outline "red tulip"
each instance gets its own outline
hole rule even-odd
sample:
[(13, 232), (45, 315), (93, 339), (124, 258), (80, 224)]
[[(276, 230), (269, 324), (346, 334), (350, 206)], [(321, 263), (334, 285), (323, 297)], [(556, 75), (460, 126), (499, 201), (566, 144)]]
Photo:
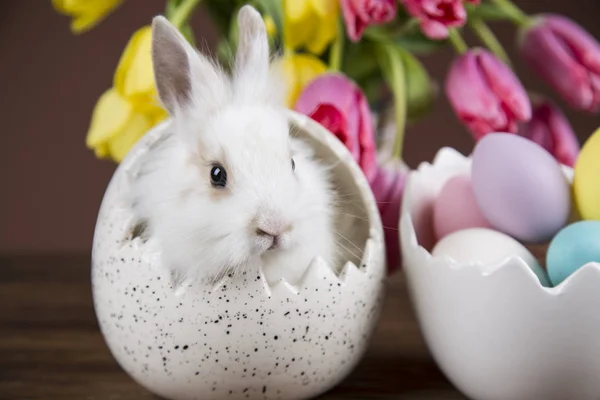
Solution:
[(559, 93), (575, 108), (592, 112), (600, 111), (600, 43), (579, 25), (567, 18), (556, 15), (547, 15), (542, 17), (532, 26), (525, 31), (521, 46), (521, 51), (525, 60)]
[[(422, 30), (425, 35), (432, 39), (445, 39), (449, 33), (449, 28), (459, 27), (465, 24), (467, 14), (462, 0), (402, 0), (409, 14), (420, 21)], [(478, 4), (480, 0), (469, 0), (469, 3)]]
[(453, 62), (446, 80), (446, 94), (456, 114), (470, 129), (477, 140), (489, 132), (505, 132), (516, 133), (519, 121), (528, 121), (531, 117), (531, 105), (525, 90), (513, 72), (504, 64), (490, 53), (482, 49), (474, 49), (463, 54)]
[(372, 24), (381, 24), (389, 22), (393, 20), (396, 14), (397, 8), (396, 0), (340, 0), (347, 32), (349, 38), (355, 42), (359, 41), (365, 29)]
[(532, 118), (521, 130), (520, 135), (525, 137), (537, 143), (551, 153), (561, 163), (573, 167), (579, 153), (580, 147), (578, 140), (569, 122), (561, 110), (556, 107), (552, 102), (545, 100), (534, 105), (533, 114)]
[(366, 99), (360, 88), (353, 82), (341, 74), (332, 73), (321, 75), (310, 82), (301, 93), (295, 105), (295, 110), (310, 117), (323, 125), (344, 143), (360, 166), (369, 181), (373, 178), (376, 171), (376, 149), (373, 122)]
[(318, 76), (306, 86), (295, 104), (295, 110), (309, 116), (333, 133), (348, 149), (361, 168), (370, 184), (379, 208), (385, 230), (385, 237), (389, 271), (393, 270), (399, 266), (400, 254), (398, 236), (398, 223), (403, 190), (407, 169), (392, 165), (378, 166), (376, 159), (376, 149), (373, 120), (365, 96), (357, 85), (342, 74), (331, 73)]

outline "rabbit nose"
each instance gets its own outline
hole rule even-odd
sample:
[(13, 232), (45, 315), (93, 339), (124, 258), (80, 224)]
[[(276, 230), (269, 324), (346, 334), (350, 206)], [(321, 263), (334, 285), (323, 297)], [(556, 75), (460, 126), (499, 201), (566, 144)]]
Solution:
[(256, 228), (256, 232), (257, 236), (269, 236), (275, 238), (279, 237), (280, 236), (291, 229), (289, 225), (283, 226), (285, 225), (277, 226), (266, 226), (262, 225)]
[(280, 219), (272, 218), (267, 218), (260, 220), (255, 231), (257, 236), (262, 237), (273, 237), (274, 244), (278, 242), (280, 236), (287, 232), (291, 229), (291, 225)]
[(271, 244), (267, 250), (271, 250), (277, 248), (280, 242), (280, 236), (277, 234), (270, 233), (260, 228), (256, 228), (256, 233), (258, 237), (262, 237), (271, 240)]

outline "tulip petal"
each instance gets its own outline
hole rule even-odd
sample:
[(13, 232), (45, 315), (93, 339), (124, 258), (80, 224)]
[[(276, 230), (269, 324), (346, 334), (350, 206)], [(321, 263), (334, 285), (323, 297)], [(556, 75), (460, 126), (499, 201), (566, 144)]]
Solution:
[(286, 17), (290, 20), (296, 22), (306, 18), (310, 11), (311, 2), (306, 0), (283, 0), (283, 10)]
[(550, 101), (546, 100), (536, 105), (533, 112), (532, 120), (524, 126), (521, 135), (533, 141), (543, 147), (555, 157), (561, 163), (572, 167), (576, 160), (580, 150), (580, 145), (573, 129), (565, 116), (560, 109)]
[(108, 89), (99, 99), (93, 112), (89, 131), (86, 140), (86, 144), (88, 148), (95, 148), (106, 142), (119, 133), (127, 123), (132, 113), (131, 105), (114, 89)]
[(376, 168), (376, 155), (377, 151), (374, 136), (374, 126), (371, 113), (365, 96), (363, 95), (361, 91), (357, 90), (356, 93), (358, 108), (357, 114), (360, 116), (359, 125), (359, 135), (358, 139), (359, 143), (361, 156), (360, 161), (360, 166), (369, 181), (373, 178)]
[(549, 29), (563, 41), (570, 49), (579, 62), (595, 73), (600, 74), (600, 43), (591, 35), (575, 22), (565, 17), (558, 15), (553, 15), (545, 18), (545, 22)]
[(478, 52), (471, 51), (457, 58), (453, 63), (447, 78), (445, 88), (446, 94), (455, 112), (461, 120), (466, 122), (477, 137), (495, 130), (502, 130), (508, 123), (505, 113), (500, 102), (489, 85), (487, 78), (481, 70), (478, 60)]
[(347, 129), (347, 123), (343, 114), (333, 105), (325, 103), (321, 103), (308, 115), (313, 119), (318, 122), (335, 135), (344, 143), (348, 140)]
[(386, 250), (387, 255), (388, 271), (391, 272), (400, 266), (401, 253), (400, 255), (398, 224), (402, 202), (402, 197), (407, 176), (408, 169), (404, 166), (397, 163), (390, 163), (377, 167), (371, 184), (371, 188), (374, 194), (382, 220), (385, 234)]
[[(333, 15), (337, 15), (338, 9), (338, 0), (310, 0), (312, 7), (318, 15), (322, 18), (329, 17)], [(295, 0), (293, 1), (299, 1)]]
[(114, 86), (123, 96), (128, 97), (145, 96), (154, 91), (155, 91), (155, 84), (151, 53), (151, 45), (152, 35), (150, 26), (145, 26), (137, 31), (132, 37), (128, 43), (120, 59), (114, 78)]
[(462, 0), (403, 0), (406, 9), (410, 15), (420, 20), (421, 29), (425, 35), (432, 39), (443, 39), (447, 37), (449, 28), (458, 27), (464, 25), (466, 18), (466, 12)]
[(344, 134), (340, 139), (352, 154), (356, 161), (360, 163), (360, 152), (359, 139), (360, 119), (358, 107), (355, 102), (355, 87), (342, 74), (328, 74), (312, 81), (304, 90), (298, 100), (295, 107), (296, 110), (307, 115), (311, 114), (317, 105), (322, 104), (327, 104), (334, 107), (343, 115), (346, 122), (346, 128)]
[(382, 24), (393, 20), (396, 14), (396, 0), (340, 0), (348, 37), (353, 41), (358, 42), (367, 26), (374, 24)]
[(337, 0), (284, 0), (283, 6), (284, 20), (283, 29), (284, 31), (283, 36), (285, 47), (292, 49), (304, 47), (312, 53), (319, 55), (323, 53), (329, 43), (333, 41), (338, 34), (337, 25), (338, 9)]
[(573, 106), (580, 109), (589, 110), (594, 107), (594, 95), (591, 89), (588, 72), (573, 58), (572, 54), (561, 40), (549, 29), (543, 25), (539, 25), (532, 28), (525, 34), (521, 49), (523, 57), (535, 71), (539, 73), (543, 78)]
[(432, 20), (425, 20), (421, 22), (421, 28), (424, 34), (431, 39), (438, 40), (447, 38), (449, 34), (449, 30), (447, 26), (440, 22)]
[(346, 27), (346, 32), (349, 39), (355, 42), (359, 41), (360, 38), (366, 26), (356, 13), (350, 0), (341, 0), (342, 11)]
[(74, 34), (79, 34), (89, 30), (95, 26), (100, 22), (111, 12), (122, 3), (122, 0), (52, 0), (53, 7), (61, 14), (72, 16), (71, 29)]
[(528, 121), (531, 117), (531, 104), (526, 92), (519, 80), (508, 66), (486, 51), (482, 51), (478, 54), (481, 71), (485, 76), (489, 86), (510, 113), (509, 117), (513, 116), (522, 121)]
[(120, 163), (131, 149), (144, 134), (148, 132), (152, 126), (151, 120), (145, 115), (136, 113), (132, 115), (119, 134), (114, 136), (108, 143), (109, 152), (112, 159)]
[(327, 71), (327, 66), (319, 59), (309, 54), (295, 54), (289, 57), (285, 57), (280, 61), (286, 80), (286, 84), (288, 88), (286, 102), (290, 108), (294, 107), (301, 92), (309, 82)]
[(323, 53), (329, 43), (331, 43), (336, 37), (338, 32), (337, 29), (337, 15), (334, 15), (333, 18), (324, 18), (316, 24), (316, 29), (313, 29), (314, 35), (306, 44), (307, 49), (314, 54), (319, 55)]
[[(372, 117), (365, 96), (357, 85), (340, 73), (330, 73), (319, 77), (306, 86), (295, 105), (295, 110), (306, 115), (314, 115), (315, 111), (324, 106), (328, 108), (333, 107), (342, 118), (344, 122), (343, 132), (333, 132), (347, 148), (360, 166), (369, 181), (373, 178), (376, 167), (376, 149)], [(317, 118), (323, 118), (320, 114)]]

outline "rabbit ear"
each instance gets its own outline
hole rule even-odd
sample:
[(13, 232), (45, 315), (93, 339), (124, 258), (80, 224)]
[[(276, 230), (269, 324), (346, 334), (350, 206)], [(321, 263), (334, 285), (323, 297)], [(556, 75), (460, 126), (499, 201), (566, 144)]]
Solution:
[(265, 89), (268, 84), (269, 66), (270, 61), (268, 40), (265, 25), (261, 15), (256, 9), (249, 5), (245, 5), (240, 8), (237, 16), (239, 33), (235, 64), (235, 74), (234, 76), (237, 94), (242, 96), (246, 95), (255, 95)]
[(199, 105), (206, 111), (210, 108), (220, 104), (226, 93), (225, 81), (222, 71), (218, 68), (208, 59), (196, 51), (176, 28), (164, 16), (156, 16), (152, 22), (152, 59), (157, 90), (161, 101), (171, 115), (181, 110), (189, 108), (192, 104)]

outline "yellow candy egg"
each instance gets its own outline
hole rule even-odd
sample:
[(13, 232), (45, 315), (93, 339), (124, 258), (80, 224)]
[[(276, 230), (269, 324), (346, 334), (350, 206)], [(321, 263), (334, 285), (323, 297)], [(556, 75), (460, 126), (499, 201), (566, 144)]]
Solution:
[(583, 145), (574, 167), (573, 189), (574, 195), (574, 199), (577, 210), (582, 219), (587, 220), (600, 220), (600, 128), (598, 128)]

